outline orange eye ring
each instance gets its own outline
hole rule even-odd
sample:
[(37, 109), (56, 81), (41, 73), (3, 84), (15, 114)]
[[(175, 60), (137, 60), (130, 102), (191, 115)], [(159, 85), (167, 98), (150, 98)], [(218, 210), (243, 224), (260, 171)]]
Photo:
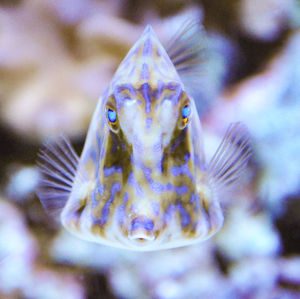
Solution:
[(181, 111), (182, 119), (183, 126), (187, 126), (186, 125), (189, 119), (191, 112), (191, 108), (189, 104), (185, 104), (185, 105), (182, 109)]
[(113, 106), (107, 104), (105, 114), (106, 114), (107, 124), (108, 124), (111, 131), (115, 133), (117, 133), (119, 130), (119, 124), (118, 117), (116, 109), (112, 107)]

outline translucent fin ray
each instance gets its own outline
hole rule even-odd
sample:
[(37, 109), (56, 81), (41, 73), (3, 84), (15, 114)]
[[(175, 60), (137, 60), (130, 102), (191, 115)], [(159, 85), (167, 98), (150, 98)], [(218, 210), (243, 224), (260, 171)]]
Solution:
[[(53, 173), (55, 172), (49, 171), (49, 169), (45, 165), (40, 163), (39, 161), (37, 164), (39, 168), (40, 172), (44, 172), (44, 174), (48, 174), (47, 175), (52, 177), (54, 179), (60, 180), (61, 178), (61, 174)], [(72, 180), (67, 178), (63, 178), (65, 179), (65, 183), (70, 186), (72, 186)]]
[(205, 36), (203, 27), (198, 19), (193, 19), (186, 22), (178, 31), (175, 35), (169, 42), (166, 47), (167, 52), (169, 56), (180, 76), (184, 84), (188, 89), (193, 90), (197, 89), (199, 85), (199, 77), (203, 71), (203, 67), (205, 59), (205, 49), (204, 44)]
[[(74, 170), (72, 169), (66, 169), (62, 163), (60, 162), (62, 161), (55, 161), (55, 157), (60, 157), (60, 159), (65, 159), (65, 157), (58, 155), (54, 155), (54, 153), (50, 153), (53, 154), (50, 156), (46, 151), (42, 150), (41, 150), (38, 156), (45, 164), (48, 172), (52, 177), (53, 169), (56, 171), (60, 171), (59, 172), (60, 179), (62, 179), (62, 175), (66, 181), (72, 181), (73, 179), (72, 174)], [(49, 148), (48, 150), (50, 151), (51, 149)]]
[(38, 154), (38, 159), (37, 163), (41, 177), (38, 189), (37, 194), (46, 211), (52, 214), (58, 214), (65, 205), (71, 192), (76, 172), (79, 159), (68, 140), (62, 135), (54, 142), (48, 140)]
[(252, 154), (252, 151), (249, 139), (249, 134), (245, 126), (239, 122), (230, 124), (224, 137), (216, 152), (209, 163), (208, 170), (210, 174), (214, 179), (218, 185), (227, 185), (237, 180), (242, 172), (245, 168)]

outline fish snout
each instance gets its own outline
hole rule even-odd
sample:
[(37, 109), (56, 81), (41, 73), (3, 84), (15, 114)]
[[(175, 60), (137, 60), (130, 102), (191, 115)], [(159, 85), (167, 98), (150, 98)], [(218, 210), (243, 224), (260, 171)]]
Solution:
[(128, 236), (131, 241), (139, 245), (147, 244), (147, 243), (152, 241), (155, 239), (154, 230), (153, 232), (154, 227), (154, 223), (150, 218), (146, 217), (135, 217), (131, 222), (131, 224), (129, 232), (129, 236)]
[(133, 143), (133, 153), (134, 161), (138, 164), (142, 164), (146, 165), (150, 167), (157, 164), (162, 160), (163, 154), (163, 149), (162, 138), (160, 134), (152, 134), (144, 132), (146, 133), (141, 136), (136, 136), (136, 137)]

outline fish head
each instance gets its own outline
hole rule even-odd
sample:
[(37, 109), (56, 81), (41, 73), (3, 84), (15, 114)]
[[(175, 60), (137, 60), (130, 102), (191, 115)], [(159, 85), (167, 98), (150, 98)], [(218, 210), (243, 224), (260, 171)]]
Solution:
[[(140, 168), (149, 168), (153, 174), (162, 174), (167, 152), (175, 148), (178, 143), (184, 144), (187, 151), (192, 144), (184, 141), (190, 137), (189, 128), (189, 123), (192, 118), (197, 122), (197, 114), (194, 102), (185, 91), (177, 71), (151, 27), (147, 26), (141, 37), (133, 47), (119, 67), (112, 81), (109, 90), (102, 113), (106, 115), (107, 134), (111, 140), (115, 140), (115, 147), (126, 147), (130, 153), (130, 163)], [(198, 132), (200, 123), (198, 118)]]
[[(106, 151), (106, 157), (104, 161), (103, 169), (114, 169), (119, 171), (117, 180), (112, 177), (103, 178), (103, 182), (107, 182), (106, 187), (118, 181), (122, 187), (118, 194), (126, 203), (127, 208), (126, 213), (119, 217), (120, 227), (125, 241), (138, 245), (145, 246), (155, 241), (169, 224), (167, 218), (171, 208), (184, 211), (183, 202), (189, 202), (192, 195), (196, 193), (195, 164), (195, 157), (192, 149), (193, 143), (191, 136), (190, 120), (195, 107), (188, 96), (183, 90), (180, 82), (169, 82), (163, 83), (161, 80), (157, 86), (151, 86), (146, 82), (130, 90), (119, 87), (113, 97), (108, 100), (106, 108), (106, 116), (109, 111), (116, 111), (116, 120), (112, 123), (107, 115), (108, 135), (108, 148), (114, 148), (116, 152)], [(189, 215), (183, 221), (187, 222)], [(183, 226), (189, 226), (186, 222)], [(178, 228), (182, 229), (181, 224)]]
[[(154, 250), (187, 245), (208, 237), (219, 228), (223, 219), (218, 206), (214, 208), (217, 212), (216, 220), (212, 223), (210, 214), (211, 208), (209, 200), (212, 196), (207, 185), (208, 179), (205, 170), (202, 146), (201, 126), (193, 98), (188, 95), (173, 64), (152, 29), (148, 26), (141, 37), (133, 47), (120, 65), (102, 101), (102, 106), (97, 111), (95, 130), (90, 135), (100, 136), (95, 142), (86, 145), (81, 158), (81, 168), (87, 168), (87, 164), (91, 165), (89, 171), (93, 187), (88, 194), (87, 207), (81, 216), (81, 230), (94, 241), (110, 245), (137, 250)], [(89, 158), (88, 154), (93, 146), (97, 147), (95, 158)], [(81, 194), (74, 186), (72, 194)], [(64, 225), (70, 228), (66, 220)]]
[(192, 79), (192, 87), (197, 81), (199, 72), (201, 47), (198, 35), (193, 33), (194, 25), (192, 20), (168, 46), (168, 50), (171, 60), (151, 28), (147, 27), (141, 37), (131, 49), (117, 70), (109, 86), (99, 100), (90, 125), (84, 147), (80, 159), (66, 138), (62, 136), (54, 143), (47, 141), (39, 153), (38, 165), (41, 177), (37, 194), (48, 212), (60, 215), (60, 219), (65, 228), (82, 239), (121, 248), (145, 251), (165, 249), (183, 246), (203, 241), (211, 236), (221, 228), (223, 223), (223, 214), (218, 200), (220, 188), (238, 180), (242, 172), (246, 167), (252, 153), (249, 133), (242, 123), (231, 123), (220, 145), (207, 166), (204, 161), (201, 126), (193, 98), (189, 95), (188, 80)]

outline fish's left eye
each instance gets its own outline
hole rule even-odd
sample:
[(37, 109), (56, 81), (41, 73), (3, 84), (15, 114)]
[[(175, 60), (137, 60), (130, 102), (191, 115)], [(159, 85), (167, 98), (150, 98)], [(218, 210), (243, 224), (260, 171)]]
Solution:
[(187, 123), (188, 119), (188, 117), (189, 117), (191, 113), (191, 109), (189, 105), (185, 105), (182, 109), (181, 113), (182, 117), (184, 123)]
[(107, 111), (107, 116), (109, 121), (114, 124), (116, 122), (117, 118), (117, 116), (116, 111), (110, 108), (108, 108)]

